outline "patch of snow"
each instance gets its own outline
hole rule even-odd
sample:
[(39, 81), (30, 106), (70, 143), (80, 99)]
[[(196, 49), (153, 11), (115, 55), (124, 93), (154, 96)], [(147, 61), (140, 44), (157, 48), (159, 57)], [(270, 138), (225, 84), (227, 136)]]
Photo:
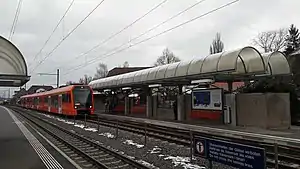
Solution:
[(86, 128), (83, 130), (95, 132), (98, 131), (96, 128)]
[(290, 164), (291, 168), (299, 168), (300, 166), (299, 164)]
[(161, 154), (157, 155), (160, 157), (164, 157), (166, 155)]
[(130, 159), (134, 160), (135, 158), (135, 157), (124, 154), (124, 156), (125, 156)]
[(147, 162), (142, 160), (137, 160), (137, 162), (138, 162), (149, 168), (158, 169), (159, 169), (159, 168), (150, 163)]
[(53, 116), (46, 114), (42, 114), (45, 116), (49, 118), (55, 118)]
[(84, 128), (84, 125), (82, 124), (76, 124), (74, 125), (75, 127)]
[(107, 132), (108, 133), (101, 133), (98, 135), (104, 136), (108, 138), (112, 138), (116, 137), (112, 134)]
[(150, 152), (150, 154), (156, 154), (161, 152), (161, 148), (160, 148), (157, 146), (153, 147), (153, 148)]
[(163, 159), (165, 160), (172, 160), (172, 162), (176, 168), (176, 166), (181, 166), (185, 169), (205, 169), (205, 167), (196, 165), (195, 164), (191, 164), (190, 161), (190, 157), (171, 156), (168, 156)]
[(133, 145), (137, 147), (137, 148), (141, 148), (145, 146), (143, 145), (141, 145), (137, 143), (135, 143), (131, 140), (127, 140), (123, 142), (124, 144)]
[(65, 121), (66, 124), (69, 124), (73, 125), (74, 123), (75, 122)]
[(56, 118), (57, 120), (63, 122), (67, 124), (75, 124), (73, 122), (65, 120), (60, 118)]
[(58, 121), (65, 122), (65, 120), (64, 119), (56, 118)]

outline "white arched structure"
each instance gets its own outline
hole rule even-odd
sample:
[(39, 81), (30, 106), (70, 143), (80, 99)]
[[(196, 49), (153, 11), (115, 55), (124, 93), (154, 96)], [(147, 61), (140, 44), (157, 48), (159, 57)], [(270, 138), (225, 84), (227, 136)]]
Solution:
[(0, 36), (0, 86), (21, 86), (28, 82), (30, 78), (27, 73), (27, 66), (24, 58), (20, 51), (10, 42), (6, 39)]
[(105, 78), (92, 81), (89, 85), (94, 89), (104, 89), (118, 87), (128, 87), (134, 85), (143, 85), (164, 83), (171, 84), (189, 84), (192, 80), (196, 80), (206, 78), (212, 78), (218, 81), (231, 79), (231, 80), (254, 77), (257, 75), (272, 75), (289, 74), (290, 72), (288, 63), (284, 55), (279, 52), (270, 53), (262, 55), (253, 47), (246, 47), (236, 50), (223, 52), (206, 56), (207, 57), (196, 58), (190, 61), (185, 61), (151, 68), (129, 73)]
[(267, 67), (267, 74), (270, 75), (279, 75), (290, 74), (291, 72), (289, 64), (285, 56), (282, 52), (276, 51), (278, 52), (274, 52), (266, 53), (262, 55), (264, 59), (265, 63)]

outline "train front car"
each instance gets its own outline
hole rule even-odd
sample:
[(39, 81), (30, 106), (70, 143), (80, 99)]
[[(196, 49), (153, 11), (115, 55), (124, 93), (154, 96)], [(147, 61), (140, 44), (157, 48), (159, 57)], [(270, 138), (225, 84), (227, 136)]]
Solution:
[(88, 86), (74, 86), (72, 93), (73, 93), (73, 101), (75, 110), (77, 115), (87, 114), (89, 115), (94, 114), (94, 105), (93, 94), (92, 89)]

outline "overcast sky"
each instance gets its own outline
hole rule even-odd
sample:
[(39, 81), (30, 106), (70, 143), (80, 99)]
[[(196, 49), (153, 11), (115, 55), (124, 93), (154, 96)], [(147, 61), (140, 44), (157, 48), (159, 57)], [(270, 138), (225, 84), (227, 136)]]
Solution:
[[(51, 85), (56, 83), (55, 76), (37, 76), (36, 73), (53, 71), (57, 68), (61, 68), (61, 83), (71, 80), (76, 81), (85, 74), (93, 76), (98, 63), (102, 62), (108, 65), (109, 69), (123, 64), (127, 60), (131, 66), (148, 66), (153, 64), (164, 48), (168, 47), (177, 56), (182, 60), (186, 60), (207, 55), (209, 51), (209, 46), (216, 33), (220, 31), (226, 50), (252, 45), (251, 41), (259, 32), (286, 27), (293, 23), (300, 28), (299, 0), (242, 0), (230, 6), (199, 19), (151, 40), (113, 55), (103, 58), (104, 54), (135, 37), (152, 27), (160, 23), (191, 5), (197, 2), (197, 0), (169, 0), (138, 22), (86, 56), (77, 57), (120, 30), (164, 0), (105, 0), (102, 5), (65, 40), (31, 75), (31, 81), (26, 85), (39, 84)], [(61, 39), (81, 21), (101, 0), (76, 0), (62, 23), (37, 59), (33, 59), (45, 42), (72, 0), (23, 0), (22, 6), (17, 25), (12, 41), (21, 51), (24, 56), (29, 67), (29, 71), (57, 45)], [(229, 2), (231, 0), (206, 0), (180, 16), (156, 29), (132, 43), (145, 39), (183, 22), (193, 18)], [(19, 0), (0, 0), (0, 36), (8, 38), (17, 6)], [(72, 68), (89, 61), (95, 57), (99, 58), (80, 70), (67, 71)]]

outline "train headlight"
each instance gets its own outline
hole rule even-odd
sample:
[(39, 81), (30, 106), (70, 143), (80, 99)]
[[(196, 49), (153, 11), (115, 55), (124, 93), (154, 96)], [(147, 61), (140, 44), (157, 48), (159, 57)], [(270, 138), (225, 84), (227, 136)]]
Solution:
[(75, 109), (77, 109), (77, 106), (74, 106)]
[(92, 108), (92, 106), (88, 106), (91, 108)]

